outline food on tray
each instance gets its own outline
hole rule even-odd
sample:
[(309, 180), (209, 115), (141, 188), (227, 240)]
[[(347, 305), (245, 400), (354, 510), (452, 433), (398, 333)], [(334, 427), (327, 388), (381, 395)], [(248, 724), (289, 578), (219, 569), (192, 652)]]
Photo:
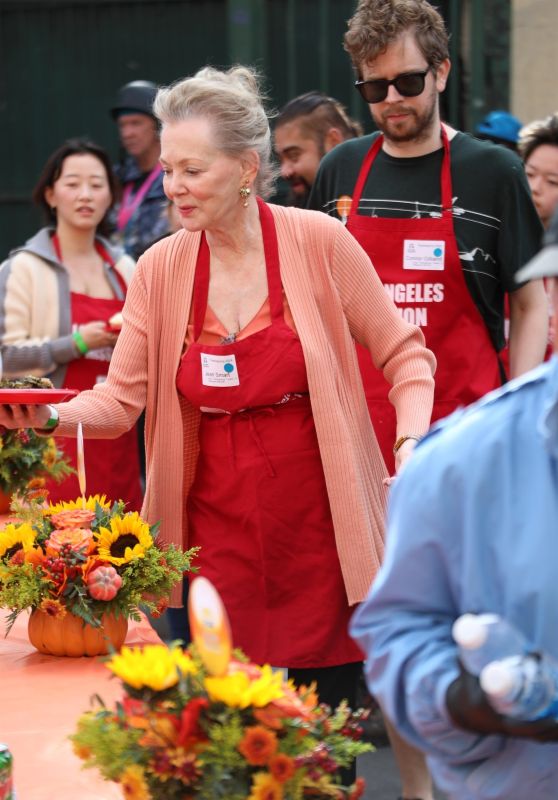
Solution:
[(53, 383), (46, 377), (25, 376), (18, 378), (0, 380), (0, 389), (53, 389), (54, 387)]
[(108, 322), (109, 325), (112, 329), (119, 330), (122, 328), (123, 321), (123, 317), (122, 312), (118, 312), (111, 316)]

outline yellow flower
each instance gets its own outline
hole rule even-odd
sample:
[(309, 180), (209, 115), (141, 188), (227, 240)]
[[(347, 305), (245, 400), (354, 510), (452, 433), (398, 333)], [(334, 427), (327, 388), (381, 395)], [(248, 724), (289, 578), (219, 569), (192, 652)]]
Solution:
[[(48, 516), (58, 513), (65, 510), (72, 509), (83, 509), (83, 502), (81, 497), (74, 501), (64, 501), (54, 504), (50, 504), (47, 508), (43, 510), (43, 515)], [(96, 504), (98, 504), (105, 509), (110, 509), (111, 502), (106, 500), (106, 495), (96, 495), (87, 497), (85, 504), (85, 508), (95, 513)]]
[(145, 553), (154, 544), (150, 532), (149, 525), (143, 521), (137, 512), (133, 512), (120, 517), (113, 517), (110, 522), (110, 528), (100, 527), (97, 537), (98, 554), (100, 559), (116, 565), (121, 565), (138, 558), (143, 558)]
[(49, 616), (52, 617), (61, 619), (65, 617), (67, 612), (65, 607), (59, 600), (51, 598), (45, 598), (38, 607)]
[(254, 775), (250, 794), (246, 800), (282, 800), (283, 796), (283, 788), (269, 773), (263, 772), (259, 772)]
[(150, 645), (143, 648), (123, 646), (119, 654), (114, 655), (106, 666), (125, 683), (137, 690), (147, 688), (157, 691), (163, 691), (177, 684), (179, 679), (179, 673), (186, 674), (191, 674), (195, 672), (195, 667), (190, 657), (177, 647), (169, 648), (164, 645)]
[(167, 747), (176, 743), (177, 736), (177, 727), (175, 726), (171, 717), (163, 715), (150, 715), (148, 719), (148, 726), (145, 733), (141, 738), (139, 742), (142, 747), (154, 748)]
[(42, 460), (45, 467), (50, 468), (56, 463), (58, 457), (58, 453), (57, 449), (56, 444), (53, 438), (49, 438), (46, 443), (46, 446), (42, 456)]
[(77, 757), (83, 760), (88, 760), (92, 756), (92, 752), (89, 746), (79, 743), (73, 741), (72, 747), (73, 751)]
[(35, 539), (35, 533), (30, 525), (26, 523), (18, 525), (10, 523), (0, 532), (0, 559), (6, 556), (10, 557), (18, 550), (23, 549), (25, 554), (33, 550)]
[(282, 682), (282, 676), (281, 672), (274, 673), (269, 665), (264, 665), (259, 672), (259, 677), (251, 678), (243, 671), (238, 671), (219, 677), (205, 677), (204, 684), (211, 701), (222, 702), (230, 707), (245, 708), (249, 706), (260, 707), (265, 706), (272, 701), (283, 697)]
[(119, 782), (121, 786), (124, 798), (127, 800), (152, 800), (148, 785), (145, 779), (144, 772), (141, 766), (137, 765), (129, 765), (121, 774), (119, 778)]

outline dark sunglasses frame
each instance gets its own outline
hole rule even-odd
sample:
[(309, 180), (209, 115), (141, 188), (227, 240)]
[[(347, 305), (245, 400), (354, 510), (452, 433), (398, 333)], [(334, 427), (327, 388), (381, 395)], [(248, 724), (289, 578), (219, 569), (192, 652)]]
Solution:
[[(391, 80), (385, 79), (359, 80), (355, 81), (355, 87), (359, 92), (363, 99), (369, 104), (375, 104), (385, 100), (389, 91), (389, 87), (393, 85), (399, 94), (404, 97), (415, 97), (420, 95), (424, 91), (426, 76), (431, 69), (430, 65), (427, 69), (420, 71), (401, 73)], [(405, 82), (409, 79), (413, 81), (418, 78), (419, 80), (416, 86), (408, 86)]]

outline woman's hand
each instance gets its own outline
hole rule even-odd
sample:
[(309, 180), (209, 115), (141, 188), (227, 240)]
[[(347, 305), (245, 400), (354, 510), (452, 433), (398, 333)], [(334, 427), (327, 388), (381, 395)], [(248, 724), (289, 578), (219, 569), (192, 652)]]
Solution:
[(51, 410), (49, 405), (28, 405), (19, 404), (15, 405), (0, 405), (0, 426), (4, 429), (33, 428), (43, 429), (51, 416)]
[(104, 321), (99, 320), (81, 325), (77, 329), (87, 346), (88, 350), (92, 350), (107, 347), (114, 347), (118, 338), (118, 334), (108, 330)]
[(395, 464), (396, 474), (398, 474), (407, 460), (411, 457), (412, 453), (418, 442), (413, 438), (409, 438), (404, 441), (397, 451), (395, 458)]
[(398, 449), (395, 458), (395, 464), (396, 474), (384, 480), (384, 485), (389, 486), (396, 480), (397, 475), (401, 470), (406, 461), (408, 461), (411, 456), (413, 451), (417, 444), (417, 440), (413, 438), (406, 439)]

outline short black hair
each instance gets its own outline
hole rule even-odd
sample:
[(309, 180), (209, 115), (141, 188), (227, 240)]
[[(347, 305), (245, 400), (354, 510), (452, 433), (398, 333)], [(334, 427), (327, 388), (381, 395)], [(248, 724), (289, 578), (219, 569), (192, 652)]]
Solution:
[(554, 146), (558, 146), (558, 111), (543, 119), (534, 121), (525, 126), (520, 130), (518, 145), (518, 152), (525, 163), (536, 149), (542, 145), (547, 144)]
[(339, 129), (345, 139), (361, 136), (363, 132), (361, 124), (350, 118), (344, 106), (337, 100), (321, 92), (315, 91), (310, 91), (291, 100), (281, 109), (275, 120), (275, 129), (286, 123), (304, 118), (308, 118), (305, 122), (301, 123), (308, 133), (323, 141), (328, 129), (332, 127)]

